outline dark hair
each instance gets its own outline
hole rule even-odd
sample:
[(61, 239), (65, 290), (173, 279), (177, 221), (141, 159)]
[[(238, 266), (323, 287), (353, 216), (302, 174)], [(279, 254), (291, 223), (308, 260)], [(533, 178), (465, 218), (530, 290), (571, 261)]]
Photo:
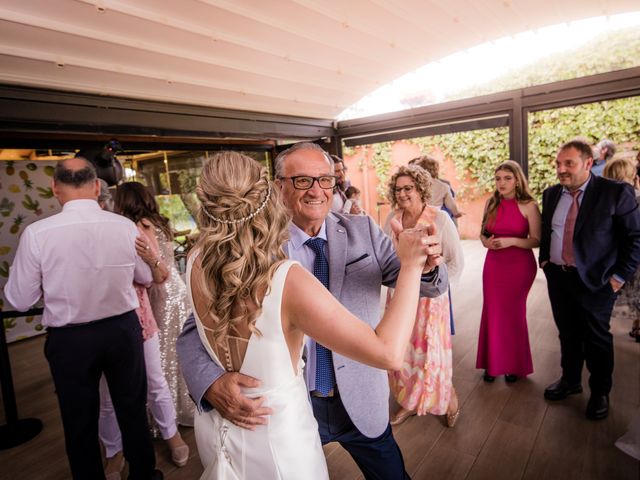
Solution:
[(55, 182), (71, 186), (78, 188), (96, 180), (97, 176), (96, 171), (92, 164), (86, 159), (82, 157), (77, 157), (84, 161), (85, 165), (83, 168), (75, 170), (67, 168), (65, 165), (66, 160), (62, 160), (58, 161), (54, 170), (53, 178)]
[(337, 155), (333, 154), (330, 155), (330, 156), (334, 164), (339, 163), (340, 163), (343, 165), (345, 172), (346, 170), (346, 166), (343, 159)]
[(173, 240), (173, 233), (169, 224), (169, 219), (160, 214), (156, 200), (149, 190), (142, 184), (138, 182), (127, 182), (118, 186), (116, 192), (114, 200), (114, 211), (128, 218), (136, 223), (146, 219), (154, 225), (162, 230), (168, 240)]
[(345, 191), (345, 195), (349, 200), (353, 195), (361, 193), (360, 192), (360, 189), (354, 186), (349, 186)]
[(589, 158), (593, 158), (593, 154), (591, 146), (586, 142), (580, 139), (574, 139), (568, 142), (567, 142), (560, 147), (559, 152), (567, 150), (571, 148), (576, 149), (579, 153), (582, 160), (585, 161), (589, 159)]

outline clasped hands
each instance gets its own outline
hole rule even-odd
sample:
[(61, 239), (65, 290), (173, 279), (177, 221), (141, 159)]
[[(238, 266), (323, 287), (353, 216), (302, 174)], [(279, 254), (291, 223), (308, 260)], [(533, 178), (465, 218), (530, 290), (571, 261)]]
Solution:
[[(401, 239), (401, 234), (407, 235), (408, 234), (413, 237), (413, 242), (418, 241), (420, 246), (419, 255), (426, 255), (426, 259), (424, 265), (423, 273), (427, 273), (431, 271), (443, 261), (442, 254), (442, 247), (438, 230), (435, 224), (431, 224), (426, 226), (419, 226), (408, 229), (403, 229), (402, 224), (396, 218), (392, 218), (390, 226), (397, 238)], [(402, 263), (403, 252), (399, 250), (404, 247), (401, 241), (398, 247), (398, 254)]]
[(513, 246), (515, 243), (513, 238), (507, 237), (496, 238), (493, 234), (487, 238), (486, 243), (487, 248), (496, 250)]

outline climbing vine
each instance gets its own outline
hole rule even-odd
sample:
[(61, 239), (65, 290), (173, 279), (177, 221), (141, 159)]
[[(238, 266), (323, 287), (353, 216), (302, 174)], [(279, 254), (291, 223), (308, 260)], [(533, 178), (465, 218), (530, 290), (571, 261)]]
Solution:
[(493, 187), (493, 171), (496, 166), (509, 158), (508, 149), (508, 127), (471, 131), (417, 138), (409, 140), (413, 143), (418, 144), (423, 152), (430, 152), (437, 146), (444, 152), (445, 156), (453, 160), (457, 171), (462, 177), (461, 187), (458, 193), (461, 197), (474, 197), (487, 191), (491, 191)]
[(382, 142), (375, 145), (374, 152), (372, 159), (372, 165), (379, 181), (376, 190), (379, 198), (382, 199), (387, 200), (387, 182), (391, 174), (392, 156), (392, 148), (393, 142)]
[(558, 147), (563, 143), (577, 136), (585, 137), (588, 142), (595, 143), (603, 138), (608, 138), (617, 144), (640, 141), (640, 97), (601, 102), (559, 109), (531, 113), (528, 118), (529, 132), (529, 182), (532, 189), (538, 195), (548, 186), (557, 182), (554, 162)]

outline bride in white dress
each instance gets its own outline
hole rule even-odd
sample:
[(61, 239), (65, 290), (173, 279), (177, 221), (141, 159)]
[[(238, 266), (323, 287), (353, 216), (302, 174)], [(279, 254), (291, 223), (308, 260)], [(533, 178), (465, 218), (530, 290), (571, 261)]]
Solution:
[(282, 247), (287, 239), (289, 218), (279, 198), (279, 191), (271, 186), (266, 168), (250, 158), (235, 152), (221, 152), (212, 157), (203, 169), (197, 191), (201, 204), (199, 214), (200, 236), (188, 261), (187, 281), (200, 339), (213, 360), (229, 372), (239, 372), (261, 380), (260, 388), (245, 388), (242, 393), (251, 398), (262, 397), (273, 412), (268, 418), (268, 423), (251, 430), (237, 426), (223, 418), (215, 410), (195, 414), (195, 434), (200, 457), (205, 469), (201, 479), (328, 479), (328, 473), (316, 423), (302, 373), (303, 363), (301, 358), (304, 334), (311, 336), (329, 349), (381, 369), (393, 369), (401, 366), (404, 351), (411, 332), (418, 301), (420, 277), (426, 260), (426, 233), (416, 231), (399, 233), (398, 253), (402, 265), (393, 299), (376, 331), (363, 323), (342, 306), (316, 278), (295, 262), (287, 260)]

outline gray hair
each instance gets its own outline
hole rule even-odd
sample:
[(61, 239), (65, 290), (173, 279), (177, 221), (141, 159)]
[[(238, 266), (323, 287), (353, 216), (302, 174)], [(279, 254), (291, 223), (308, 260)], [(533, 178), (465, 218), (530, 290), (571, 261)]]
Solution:
[(295, 144), (289, 148), (279, 153), (274, 161), (274, 168), (275, 178), (282, 178), (284, 175), (284, 163), (288, 155), (297, 151), (302, 150), (318, 151), (323, 154), (331, 168), (331, 173), (334, 173), (334, 162), (325, 150), (315, 143), (307, 142), (301, 142)]
[(55, 182), (79, 188), (87, 184), (96, 180), (97, 176), (95, 168), (91, 162), (82, 157), (76, 157), (74, 158), (84, 160), (85, 166), (82, 168), (74, 170), (66, 167), (66, 162), (68, 159), (58, 161), (54, 170), (53, 178)]
[(105, 210), (112, 211), (114, 206), (112, 195), (109, 189), (108, 185), (106, 181), (102, 179), (98, 179), (100, 186), (100, 192), (97, 199), (98, 204)]
[(601, 153), (604, 148), (608, 149), (605, 156), (604, 156), (603, 160), (607, 161), (611, 159), (614, 155), (616, 150), (616, 144), (612, 141), (608, 139), (602, 139), (597, 145)]

